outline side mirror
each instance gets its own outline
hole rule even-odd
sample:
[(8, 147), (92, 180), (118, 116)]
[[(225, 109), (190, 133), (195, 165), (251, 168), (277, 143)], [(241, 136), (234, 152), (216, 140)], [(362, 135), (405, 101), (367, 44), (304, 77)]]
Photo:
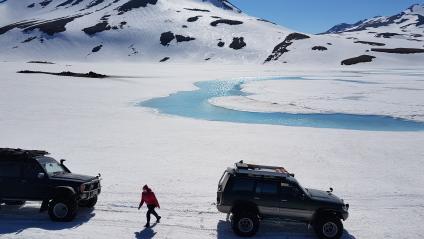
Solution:
[(43, 173), (38, 173), (37, 178), (39, 179), (43, 179), (45, 176), (45, 174)]
[(61, 159), (60, 162), (61, 165), (63, 165), (66, 160), (65, 159)]

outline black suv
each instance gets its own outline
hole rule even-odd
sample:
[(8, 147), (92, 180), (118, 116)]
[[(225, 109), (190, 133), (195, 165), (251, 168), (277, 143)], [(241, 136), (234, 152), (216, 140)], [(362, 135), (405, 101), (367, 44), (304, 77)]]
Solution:
[(62, 163), (66, 160), (60, 160), (60, 163), (48, 156), (48, 152), (37, 150), (26, 150), (18, 149), (0, 148), (0, 203), (4, 203), (7, 205), (22, 205), (27, 201), (42, 201), (40, 212), (48, 210), (50, 218), (55, 221), (70, 221), (74, 219), (78, 210), (78, 206), (85, 207), (94, 207), (101, 190), (100, 181), (100, 176), (89, 176), (74, 174)]
[(281, 220), (303, 222), (313, 226), (319, 238), (331, 239), (340, 238), (343, 233), (343, 225), (341, 221), (348, 219), (348, 211), (349, 205), (344, 203), (341, 199), (332, 194), (332, 189), (325, 191), (303, 188), (297, 181), (292, 174), (282, 167), (276, 167), (247, 164), (242, 161), (235, 164), (235, 168), (229, 168), (225, 171), (220, 180), (218, 185), (217, 200), (217, 207), (219, 211), (231, 215), (231, 222), (234, 232), (240, 236), (251, 236), (255, 235), (258, 229), (260, 220)]

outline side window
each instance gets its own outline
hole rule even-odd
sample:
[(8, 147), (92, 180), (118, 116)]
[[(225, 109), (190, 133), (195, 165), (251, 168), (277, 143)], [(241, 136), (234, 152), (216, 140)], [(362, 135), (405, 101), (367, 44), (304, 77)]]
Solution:
[(38, 173), (42, 172), (38, 164), (34, 163), (25, 163), (23, 166), (23, 171), (22, 171), (24, 179), (25, 178), (37, 178)]
[(250, 179), (244, 178), (234, 178), (232, 189), (233, 192), (253, 192), (255, 184), (255, 181)]
[(0, 161), (0, 177), (5, 177), (16, 178), (20, 177), (20, 163), (11, 161)]
[(257, 194), (270, 194), (277, 195), (278, 193), (278, 189), (279, 183), (275, 181), (259, 181), (256, 186), (256, 190), (255, 190)]
[(300, 192), (299, 188), (297, 186), (285, 183), (281, 183), (281, 193), (283, 197), (288, 198), (295, 198), (299, 196)]

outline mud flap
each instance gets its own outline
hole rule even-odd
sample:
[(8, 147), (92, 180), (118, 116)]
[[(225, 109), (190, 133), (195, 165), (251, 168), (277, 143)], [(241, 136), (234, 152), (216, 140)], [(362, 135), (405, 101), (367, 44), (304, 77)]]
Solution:
[(48, 210), (49, 200), (43, 200), (41, 205), (40, 210), (39, 212), (41, 213)]

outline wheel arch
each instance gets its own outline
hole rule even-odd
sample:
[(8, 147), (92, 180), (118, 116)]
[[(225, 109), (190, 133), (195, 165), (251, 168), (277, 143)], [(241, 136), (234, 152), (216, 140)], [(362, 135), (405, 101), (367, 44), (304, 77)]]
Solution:
[(319, 209), (314, 213), (312, 218), (312, 222), (315, 222), (320, 218), (328, 216), (332, 216), (337, 218), (339, 219), (343, 219), (343, 217), (342, 213), (334, 209), (328, 208), (323, 208)]
[(53, 198), (76, 198), (77, 193), (76, 193), (75, 189), (69, 186), (59, 186), (54, 188)]
[(232, 207), (231, 209), (231, 213), (236, 213), (249, 211), (253, 213), (258, 215), (260, 214), (259, 210), (258, 205), (252, 202), (243, 200), (238, 200), (234, 202)]

